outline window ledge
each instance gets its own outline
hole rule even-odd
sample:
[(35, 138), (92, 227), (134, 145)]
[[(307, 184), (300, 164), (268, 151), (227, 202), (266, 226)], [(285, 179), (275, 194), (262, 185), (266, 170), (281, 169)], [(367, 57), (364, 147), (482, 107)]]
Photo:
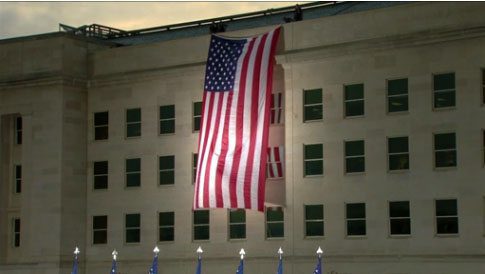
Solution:
[(228, 238), (227, 241), (230, 242), (244, 242), (248, 239), (247, 238), (233, 239)]
[(172, 133), (158, 133), (158, 136), (173, 136), (177, 134), (174, 132)]
[(323, 236), (304, 236), (303, 239), (306, 240), (317, 240), (315, 239), (321, 240), (325, 239), (325, 235), (321, 235)]
[(344, 172), (344, 175), (347, 176), (357, 176), (364, 175), (366, 174), (365, 170), (364, 172)]
[(456, 104), (455, 106), (445, 107), (434, 107), (433, 105), (433, 111), (438, 111), (436, 112), (445, 111), (449, 111), (456, 110)]
[(434, 167), (433, 170), (439, 172), (452, 171), (457, 170), (457, 166), (453, 166), (451, 167)]
[(175, 240), (171, 240), (173, 241), (157, 241), (157, 243), (163, 245), (167, 245), (174, 244), (175, 242)]
[(198, 240), (192, 239), (192, 242), (195, 243), (210, 243), (210, 239)]
[(409, 173), (410, 171), (410, 169), (401, 169), (397, 170), (388, 170), (388, 173), (391, 174), (402, 174)]
[(323, 122), (323, 118), (321, 119), (307, 120), (303, 120), (303, 122), (301, 123), (305, 124), (316, 123)]
[(286, 239), (283, 237), (272, 237), (270, 238), (266, 237), (265, 240), (270, 241), (283, 241)]
[(158, 184), (156, 185), (160, 188), (171, 188), (175, 187), (175, 183), (171, 184)]
[(92, 188), (92, 192), (106, 192), (110, 189), (109, 188), (99, 189)]
[(391, 112), (387, 111), (386, 114), (390, 116), (396, 116), (409, 115), (409, 110), (405, 110), (407, 111), (397, 111)]
[(406, 239), (411, 238), (411, 234), (392, 234), (394, 235), (389, 235), (388, 238), (393, 239)]
[(136, 189), (141, 189), (141, 185), (139, 186), (126, 186), (126, 184), (124, 188), (125, 190)]
[(129, 137), (125, 136), (125, 140), (134, 140), (141, 139), (141, 136), (131, 136)]
[(457, 234), (435, 234), (435, 237), (438, 238), (458, 238), (460, 236), (458, 232)]
[(139, 242), (136, 242), (130, 243), (124, 242), (124, 246), (138, 246), (142, 243)]
[(347, 116), (342, 117), (345, 119), (343, 120), (350, 119), (348, 120), (354, 119), (365, 118), (365, 114), (363, 115)]
[(316, 178), (323, 178), (324, 176), (324, 174), (318, 174), (316, 175), (304, 175), (303, 178), (309, 178), (307, 179)]
[(367, 235), (348, 235), (344, 237), (346, 238), (344, 239), (353, 240), (365, 240), (367, 239)]

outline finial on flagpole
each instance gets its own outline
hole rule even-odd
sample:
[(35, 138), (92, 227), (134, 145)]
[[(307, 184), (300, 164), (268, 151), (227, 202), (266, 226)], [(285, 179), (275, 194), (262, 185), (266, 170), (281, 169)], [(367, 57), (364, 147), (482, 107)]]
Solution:
[(80, 251), (78, 247), (76, 246), (74, 253), (76, 257), (80, 254)]
[(241, 260), (243, 260), (246, 253), (245, 252), (243, 248), (241, 248), (240, 252), (239, 252)]
[(118, 253), (115, 248), (112, 253), (112, 257), (114, 261), (115, 260), (116, 262)]
[(279, 256), (280, 261), (282, 258), (283, 251), (281, 247), (280, 247), (277, 252)]
[(319, 246), (316, 252), (316, 254), (317, 254), (320, 259), (322, 257), (320, 256), (324, 253), (323, 252), (320, 246)]
[(196, 251), (198, 255), (199, 260), (200, 259), (203, 252), (203, 251), (200, 245)]
[(153, 252), (156, 254), (154, 255), (158, 255), (160, 251), (158, 247), (159, 246), (155, 246), (155, 249), (154, 247)]

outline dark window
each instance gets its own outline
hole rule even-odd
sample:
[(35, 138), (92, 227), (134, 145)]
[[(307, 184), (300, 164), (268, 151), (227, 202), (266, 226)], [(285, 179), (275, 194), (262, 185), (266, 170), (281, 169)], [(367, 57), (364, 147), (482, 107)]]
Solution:
[(456, 167), (457, 163), (456, 138), (455, 133), (445, 133), (443, 134), (435, 134), (434, 137), (435, 159), (435, 168), (446, 167)]
[(168, 105), (164, 106), (160, 106), (160, 134), (166, 134), (175, 133), (175, 105)]
[(312, 90), (304, 90), (304, 121), (319, 120), (321, 120), (323, 116), (322, 92), (322, 90), (320, 89), (314, 89)]
[(356, 141), (345, 141), (345, 167), (346, 173), (356, 173), (365, 171), (365, 157), (364, 140), (360, 140)]
[(436, 223), (437, 227), (436, 228), (437, 234), (458, 234), (458, 222), (457, 203), (457, 199), (447, 199), (443, 200), (436, 200)]
[(126, 110), (126, 136), (129, 137), (136, 137), (141, 136), (141, 110), (140, 108), (136, 108), (134, 109), (130, 109)]
[(410, 216), (409, 201), (400, 201), (396, 202), (389, 202), (390, 229), (390, 235), (411, 235), (411, 227), (410, 225), (411, 221)]
[(139, 158), (136, 158), (132, 159), (126, 159), (125, 165), (126, 173), (126, 186), (129, 187), (137, 187), (141, 185), (141, 159)]
[(15, 144), (19, 145), (22, 144), (22, 131), (23, 127), (22, 122), (22, 117), (18, 116), (15, 120)]
[(408, 81), (407, 77), (402, 79), (387, 80), (387, 84), (388, 112), (399, 112), (408, 110)]
[(440, 74), (434, 75), (433, 79), (434, 95), (434, 108), (440, 108), (451, 107), (455, 106), (455, 73), (447, 73), (445, 74)]
[(174, 241), (174, 212), (160, 212), (159, 215), (159, 241)]
[(485, 165), (485, 130), (482, 130), (482, 140), (483, 144), (482, 147), (483, 161), (483, 165)]
[(354, 84), (352, 85), (344, 85), (344, 93), (345, 117), (360, 116), (364, 115), (364, 84)]
[(354, 203), (350, 204), (346, 204), (346, 208), (347, 230), (347, 236), (359, 236), (366, 235), (366, 224), (365, 203)]
[(20, 218), (15, 218), (13, 221), (13, 246), (15, 247), (19, 247), (20, 245), (21, 227), (21, 223)]
[(172, 156), (163, 156), (159, 157), (159, 184), (162, 185), (167, 185), (174, 184), (175, 166), (175, 156), (171, 155)]
[(232, 239), (245, 239), (246, 237), (246, 213), (244, 209), (230, 209), (229, 212), (229, 238)]
[(126, 214), (125, 217), (125, 239), (126, 243), (136, 243), (140, 242), (140, 223), (141, 225), (140, 218), (140, 214)]
[(405, 170), (409, 169), (409, 154), (408, 141), (408, 137), (396, 137), (394, 138), (388, 138), (388, 162), (389, 170)]
[(305, 235), (308, 236), (323, 236), (324, 234), (324, 216), (323, 205), (305, 205)]
[(107, 110), (106, 112), (102, 112), (94, 113), (94, 124), (95, 140), (104, 140), (108, 139), (109, 135), (108, 131), (109, 127), (109, 114)]
[(210, 217), (209, 210), (195, 210), (197, 211), (193, 211), (193, 234), (194, 240), (209, 240), (210, 236)]
[(198, 155), (197, 153), (193, 153), (192, 156), (193, 156), (192, 167), (192, 171), (193, 171), (192, 175), (193, 179), (192, 183), (195, 183), (196, 182), (197, 174), (197, 169)]
[(194, 102), (193, 105), (193, 131), (196, 132), (200, 130), (201, 117), (202, 109), (202, 102)]
[(108, 223), (107, 221), (108, 217), (104, 215), (105, 216), (93, 216), (93, 244), (106, 244), (107, 242), (107, 231)]
[(305, 171), (304, 175), (306, 176), (313, 175), (323, 175), (323, 145), (321, 144), (312, 144), (308, 145), (304, 145), (304, 165)]
[(94, 180), (94, 184), (93, 188), (96, 189), (107, 189), (108, 187), (108, 161), (101, 161), (97, 162), (94, 162), (93, 168)]
[(283, 208), (281, 207), (267, 207), (266, 210), (266, 237), (269, 238), (283, 238), (284, 236), (284, 215)]
[(22, 166), (20, 165), (15, 165), (15, 193), (21, 193), (22, 189)]

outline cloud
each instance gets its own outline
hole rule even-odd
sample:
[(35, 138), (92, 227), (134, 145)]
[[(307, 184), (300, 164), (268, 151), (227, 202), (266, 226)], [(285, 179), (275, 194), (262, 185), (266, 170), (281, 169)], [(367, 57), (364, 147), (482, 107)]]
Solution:
[(293, 5), (298, 2), (0, 2), (0, 39), (58, 31), (58, 24), (62, 23), (76, 27), (95, 23), (125, 30), (130, 30), (198, 20), (281, 7)]

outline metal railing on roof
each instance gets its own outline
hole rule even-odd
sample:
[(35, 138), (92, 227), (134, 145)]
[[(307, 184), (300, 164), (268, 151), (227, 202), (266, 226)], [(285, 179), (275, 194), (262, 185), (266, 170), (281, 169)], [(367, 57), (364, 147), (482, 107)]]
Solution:
[[(294, 6), (285, 7), (241, 14), (194, 21), (168, 25), (141, 29), (129, 31), (118, 29), (97, 24), (85, 25), (77, 28), (69, 26), (63, 24), (59, 24), (59, 31), (71, 32), (77, 35), (107, 39), (114, 38), (134, 36), (176, 30), (205, 26), (209, 27), (217, 24), (221, 25), (223, 23), (275, 15), (295, 12), (296, 8), (300, 9), (301, 11), (339, 3), (339, 1), (323, 1), (321, 2), (315, 2)], [(282, 18), (282, 20), (285, 20), (289, 18)]]

